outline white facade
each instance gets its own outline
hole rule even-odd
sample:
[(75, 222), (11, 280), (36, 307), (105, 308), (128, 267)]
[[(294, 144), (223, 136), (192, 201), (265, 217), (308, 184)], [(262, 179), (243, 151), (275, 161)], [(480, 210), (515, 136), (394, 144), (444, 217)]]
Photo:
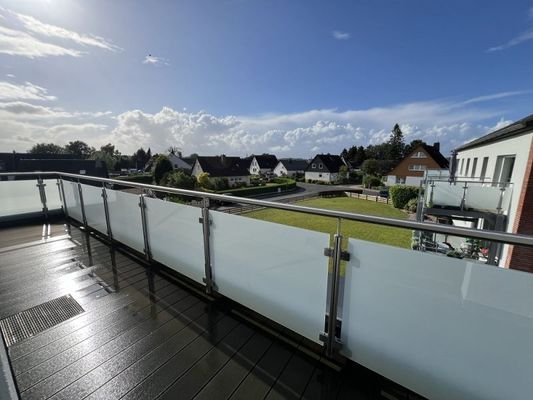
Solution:
[[(524, 183), (528, 159), (533, 139), (533, 131), (528, 133), (518, 136), (469, 149), (458, 151), (457, 156), (457, 162), (456, 175), (457, 179), (468, 180), (477, 180), (487, 182), (495, 182), (506, 181), (512, 183), (513, 187), (512, 195), (508, 215), (507, 232), (513, 232), (513, 227), (515, 222), (520, 199), (520, 194)], [(504, 245), (502, 253), (502, 260), (499, 265), (504, 265), (509, 251), (509, 245)]]
[(270, 168), (261, 168), (258, 162), (257, 161), (256, 157), (253, 157), (249, 169), (250, 174), (255, 175), (266, 175), (273, 172), (274, 171)]
[(306, 181), (311, 180), (333, 183), (337, 181), (338, 179), (338, 173), (320, 172), (312, 172), (306, 171), (305, 174), (305, 179)]
[[(508, 231), (513, 227), (518, 206), (521, 189), (524, 182), (526, 169), (533, 137), (533, 131), (529, 133), (466, 150), (458, 151), (457, 156), (456, 178), (466, 180), (481, 180), (488, 182), (504, 180), (508, 179), (513, 185), (513, 193), (509, 212)], [(514, 156), (514, 161), (510, 161)]]
[(424, 177), (414, 176), (408, 176), (404, 179), (400, 181), (397, 180), (397, 176), (395, 175), (388, 175), (387, 177), (386, 184), (387, 186), (391, 186), (400, 184), (404, 184), (410, 186), (419, 186), (421, 181), (425, 178)]
[[(224, 178), (228, 179), (229, 186), (232, 187), (238, 184), (240, 184), (244, 183), (247, 185), (251, 184), (250, 183), (250, 178), (247, 174), (247, 176), (242, 176), (220, 177), (209, 177), (210, 182), (213, 182), (215, 179), (220, 178)], [(195, 162), (191, 174), (197, 178), (198, 178), (198, 176), (204, 172), (198, 162)]]
[(273, 171), (274, 175), (279, 176), (277, 177), (285, 176), (292, 177), (297, 175), (298, 174), (304, 174), (304, 170), (287, 170), (283, 163), (283, 162), (280, 161), (276, 166)]

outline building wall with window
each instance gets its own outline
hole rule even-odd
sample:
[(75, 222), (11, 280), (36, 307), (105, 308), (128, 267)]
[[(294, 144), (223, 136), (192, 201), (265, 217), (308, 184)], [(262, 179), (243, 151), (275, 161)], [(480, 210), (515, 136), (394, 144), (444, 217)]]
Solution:
[[(533, 142), (533, 131), (521, 135), (463, 150), (457, 150), (457, 167), (456, 175), (458, 179), (481, 181), (491, 184), (495, 182), (504, 182), (511, 183), (513, 187), (512, 197), (508, 214), (509, 218), (507, 226), (507, 232), (520, 233), (526, 233), (519, 227), (529, 220), (533, 220), (533, 205), (528, 206), (523, 202), (531, 195), (528, 190), (531, 170), (528, 166), (531, 162)], [(502, 254), (503, 263), (499, 264), (509, 266), (512, 258), (519, 260), (515, 257), (511, 257), (511, 246), (504, 246)], [(526, 215), (527, 209), (531, 209), (530, 215)], [(533, 265), (531, 265), (531, 272), (533, 272)]]

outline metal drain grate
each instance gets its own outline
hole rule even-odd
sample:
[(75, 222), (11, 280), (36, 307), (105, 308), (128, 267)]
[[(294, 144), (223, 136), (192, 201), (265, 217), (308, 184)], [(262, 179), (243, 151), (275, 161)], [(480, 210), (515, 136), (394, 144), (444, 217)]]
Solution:
[(85, 311), (79, 303), (74, 300), (70, 295), (66, 295), (41, 304), (6, 318), (0, 321), (0, 327), (7, 346), (10, 346), (16, 343), (39, 333), (71, 318)]

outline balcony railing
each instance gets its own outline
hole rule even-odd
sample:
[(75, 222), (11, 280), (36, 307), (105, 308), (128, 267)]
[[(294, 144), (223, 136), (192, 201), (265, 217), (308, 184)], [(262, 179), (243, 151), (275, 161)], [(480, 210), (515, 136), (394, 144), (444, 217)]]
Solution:
[(452, 181), (441, 179), (433, 179), (428, 177), (425, 183), (424, 197), (424, 203), (426, 207), (449, 207), (461, 209), (470, 209), (487, 211), (499, 214), (507, 214), (510, 206), (513, 188), (513, 184), (501, 184), (498, 182), (491, 182), (460, 180)]
[[(432, 399), (468, 398), (473, 399), (528, 398), (533, 391), (533, 354), (530, 350), (533, 327), (533, 274), (485, 266), (474, 262), (392, 247), (341, 236), (340, 229), (343, 219), (423, 231), (427, 231), (533, 247), (533, 237), (319, 209), (287, 204), (62, 173), (35, 173), (39, 179), (0, 181), (0, 216), (13, 218), (32, 213), (51, 213), (62, 209), (65, 215), (78, 221), (89, 229), (142, 253), (149, 260), (155, 260), (204, 286), (207, 292), (225, 296), (325, 347), (328, 355), (342, 355), (406, 387)], [(296, 228), (225, 213), (210, 208), (210, 200), (233, 202), (336, 218), (339, 228), (335, 235)], [(201, 208), (111, 189), (112, 185), (131, 186), (144, 190), (203, 199)], [(25, 174), (0, 174), (19, 178)]]

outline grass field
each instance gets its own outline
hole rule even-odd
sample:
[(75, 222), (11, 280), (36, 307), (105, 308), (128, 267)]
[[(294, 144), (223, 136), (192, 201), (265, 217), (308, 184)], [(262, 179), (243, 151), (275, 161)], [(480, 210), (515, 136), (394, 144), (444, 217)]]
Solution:
[[(399, 247), (409, 248), (411, 241), (411, 231), (404, 229), (360, 222), (343, 220), (341, 226), (343, 236), (387, 244)], [(341, 198), (324, 198), (301, 201), (298, 205), (335, 210), (394, 218), (406, 219), (408, 214), (394, 208), (390, 205), (360, 199), (339, 197)], [(244, 216), (293, 226), (328, 233), (336, 233), (337, 220), (332, 218), (272, 209), (266, 209), (248, 213)]]

